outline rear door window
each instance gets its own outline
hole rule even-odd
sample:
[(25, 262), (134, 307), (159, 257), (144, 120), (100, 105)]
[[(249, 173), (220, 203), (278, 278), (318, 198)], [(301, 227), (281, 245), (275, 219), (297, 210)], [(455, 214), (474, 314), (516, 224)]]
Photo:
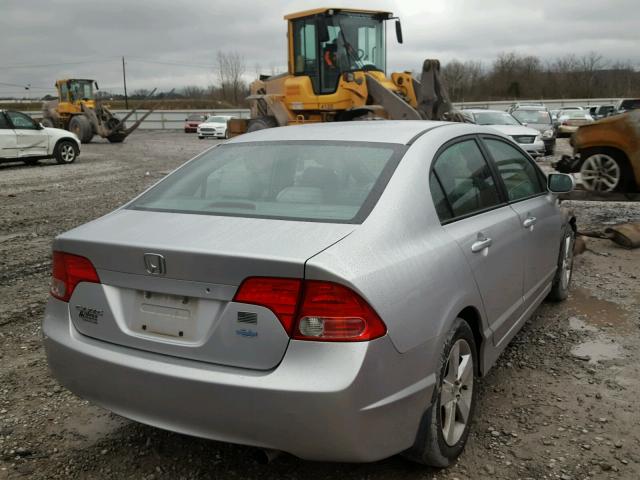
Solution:
[[(433, 171), (446, 198), (450, 213), (453, 218), (466, 216), (481, 211), (489, 209), (500, 204), (501, 202), (496, 183), (488, 164), (475, 140), (469, 139), (454, 144), (446, 148), (435, 161)], [(436, 189), (431, 192), (441, 221), (450, 220), (443, 217), (446, 211)]]
[(133, 209), (247, 217), (257, 217), (345, 223), (360, 223), (372, 209), (394, 170), (405, 147), (392, 144), (352, 142), (253, 142), (222, 145), (207, 152), (187, 164), (133, 202), (129, 207)]
[(509, 201), (515, 201), (533, 196), (547, 192), (546, 188), (541, 180), (541, 175), (538, 168), (522, 153), (514, 147), (501, 140), (485, 138), (483, 140), (497, 168), (499, 175), (504, 183)]
[(9, 124), (5, 115), (3, 112), (0, 112), (0, 129), (10, 129), (12, 128)]

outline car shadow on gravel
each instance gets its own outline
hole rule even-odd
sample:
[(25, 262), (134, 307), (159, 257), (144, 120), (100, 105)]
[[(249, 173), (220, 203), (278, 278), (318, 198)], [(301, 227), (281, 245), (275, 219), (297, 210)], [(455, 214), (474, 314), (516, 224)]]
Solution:
[(313, 462), (302, 460), (287, 454), (282, 454), (270, 463), (265, 465), (257, 448), (219, 442), (182, 435), (131, 422), (113, 431), (109, 437), (87, 447), (61, 453), (58, 460), (55, 455), (47, 460), (46, 476), (38, 477), (38, 469), (33, 464), (29, 474), (36, 478), (50, 478), (56, 474), (63, 478), (143, 478), (149, 480), (190, 478), (258, 478), (266, 480), (287, 478), (394, 479), (424, 479), (426, 475), (437, 471), (427, 467), (416, 464), (397, 456), (378, 462), (365, 464), (356, 464)]

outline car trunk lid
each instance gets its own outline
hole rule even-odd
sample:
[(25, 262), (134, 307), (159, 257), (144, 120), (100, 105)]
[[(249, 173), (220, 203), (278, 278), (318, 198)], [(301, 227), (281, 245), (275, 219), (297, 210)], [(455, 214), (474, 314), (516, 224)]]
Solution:
[(109, 342), (148, 351), (219, 364), (264, 370), (277, 366), (287, 348), (289, 337), (274, 314), (264, 307), (233, 302), (233, 297), (242, 280), (251, 276), (265, 276), (303, 278), (306, 260), (348, 235), (356, 226), (348, 224), (334, 224), (191, 214), (139, 211), (121, 210), (66, 233), (56, 239), (54, 249), (86, 257), (94, 264), (100, 278), (101, 284), (79, 283), (69, 302), (70, 315), (75, 327), (83, 334)]

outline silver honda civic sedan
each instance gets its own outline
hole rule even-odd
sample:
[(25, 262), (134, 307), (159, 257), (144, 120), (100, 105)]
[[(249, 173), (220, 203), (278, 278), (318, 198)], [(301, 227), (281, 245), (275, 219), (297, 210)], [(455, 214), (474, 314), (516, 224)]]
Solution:
[(442, 122), (378, 121), (276, 128), (243, 135), (207, 150), (116, 211), (58, 236), (54, 242), (51, 292), (42, 328), (50, 368), (61, 383), (83, 398), (135, 421), (190, 435), (288, 452), (301, 458), (327, 461), (370, 462), (402, 452), (416, 461), (444, 468), (460, 454), (467, 439), (477, 395), (476, 379), (486, 373), (508, 343), (544, 299), (564, 300), (571, 277), (575, 220), (561, 212), (556, 194), (573, 188), (572, 178), (558, 173), (546, 177), (527, 154), (508, 138), (487, 127)]

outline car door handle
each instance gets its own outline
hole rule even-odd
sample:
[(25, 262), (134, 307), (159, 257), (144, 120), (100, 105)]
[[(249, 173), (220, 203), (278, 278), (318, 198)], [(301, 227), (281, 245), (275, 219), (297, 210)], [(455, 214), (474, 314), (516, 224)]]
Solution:
[(525, 219), (522, 224), (524, 228), (529, 228), (534, 226), (537, 221), (537, 218), (535, 217), (529, 217)]
[(483, 238), (485, 239), (480, 239), (472, 244), (471, 246), (471, 250), (473, 253), (477, 253), (482, 251), (487, 248), (492, 244), (492, 239), (490, 238)]

